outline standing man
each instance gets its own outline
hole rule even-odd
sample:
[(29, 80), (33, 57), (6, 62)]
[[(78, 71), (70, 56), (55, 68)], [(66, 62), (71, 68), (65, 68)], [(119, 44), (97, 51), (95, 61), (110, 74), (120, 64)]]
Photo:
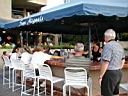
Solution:
[(106, 44), (103, 49), (103, 52), (101, 56), (101, 66), (99, 79), (99, 83), (101, 86), (101, 95), (104, 96), (109, 96), (118, 95), (119, 93), (119, 85), (122, 77), (122, 73), (121, 70), (124, 64), (125, 60), (124, 50), (123, 49), (121, 45), (116, 41), (115, 40), (116, 34), (114, 30), (113, 29), (109, 29), (105, 31), (104, 36), (106, 37), (104, 37)]

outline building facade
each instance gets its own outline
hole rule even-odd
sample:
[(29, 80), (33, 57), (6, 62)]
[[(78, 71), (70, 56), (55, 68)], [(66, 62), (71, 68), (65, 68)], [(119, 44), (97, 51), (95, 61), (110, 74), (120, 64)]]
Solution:
[[(40, 11), (47, 10), (45, 9), (51, 8), (64, 3), (67, 3), (73, 0), (0, 0), (0, 18), (8, 20), (20, 19), (25, 17), (31, 15)], [(58, 35), (54, 35), (55, 37), (55, 45), (58, 45)], [(0, 35), (4, 38), (8, 36), (5, 36), (8, 35), (8, 34), (5, 35), (5, 31), (2, 33), (1, 31)], [(13, 32), (10, 33), (13, 34)], [(15, 38), (14, 35), (13, 38)], [(17, 33), (19, 33), (18, 31)], [(31, 34), (30, 32), (29, 34)]]
[(11, 10), (11, 4), (12, 4), (11, 0), (0, 0), (0, 18), (12, 19), (11, 18), (11, 12), (12, 8)]
[(0, 18), (9, 19), (17, 19), (22, 18), (24, 17), (40, 11), (41, 7), (46, 6), (46, 0), (0, 0), (0, 12), (1, 10), (0, 14)]

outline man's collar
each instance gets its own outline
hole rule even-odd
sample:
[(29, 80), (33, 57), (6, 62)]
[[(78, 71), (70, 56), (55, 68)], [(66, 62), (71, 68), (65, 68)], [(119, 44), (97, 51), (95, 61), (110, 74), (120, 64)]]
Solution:
[(115, 41), (115, 39), (112, 39), (107, 42), (114, 41)]

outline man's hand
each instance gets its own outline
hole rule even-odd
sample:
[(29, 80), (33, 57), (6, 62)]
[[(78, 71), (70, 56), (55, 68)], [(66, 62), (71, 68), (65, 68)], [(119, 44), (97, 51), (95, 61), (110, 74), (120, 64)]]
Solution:
[(99, 78), (98, 80), (99, 82), (100, 87), (101, 85), (102, 78)]

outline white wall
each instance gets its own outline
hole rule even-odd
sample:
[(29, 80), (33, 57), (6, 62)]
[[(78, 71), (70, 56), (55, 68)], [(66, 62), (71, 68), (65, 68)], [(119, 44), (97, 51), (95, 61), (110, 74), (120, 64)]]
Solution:
[(123, 47), (124, 48), (128, 48), (128, 41), (119, 41), (119, 42)]
[(0, 0), (0, 18), (10, 19), (11, 17), (11, 11), (12, 13), (11, 8), (12, 10), (11, 6), (11, 2), (13, 1), (9, 0)]
[(58, 5), (64, 4), (64, 0), (47, 0), (46, 6), (41, 8), (41, 11), (43, 11), (50, 8), (54, 7)]

